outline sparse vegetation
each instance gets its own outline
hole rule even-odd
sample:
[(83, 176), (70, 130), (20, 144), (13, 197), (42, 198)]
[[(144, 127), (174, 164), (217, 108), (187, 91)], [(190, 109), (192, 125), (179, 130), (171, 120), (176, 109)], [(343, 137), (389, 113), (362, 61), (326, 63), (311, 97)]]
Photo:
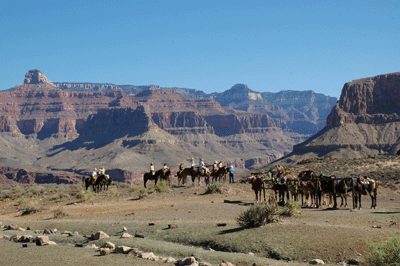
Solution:
[(274, 215), (276, 215), (276, 206), (272, 204), (266, 203), (259, 203), (242, 212), (237, 218), (237, 222), (241, 227), (246, 228), (258, 227), (263, 225), (272, 221)]
[(139, 199), (142, 199), (148, 196), (148, 193), (147, 188), (141, 187), (140, 186), (139, 193)]
[(38, 201), (34, 201), (29, 200), (25, 201), (24, 202), (24, 203), (22, 215), (26, 215), (38, 212), (42, 210), (42, 206)]
[(81, 190), (76, 196), (76, 198), (81, 200), (82, 202), (87, 201), (94, 197), (95, 196), (97, 195), (93, 192), (88, 190)]
[(368, 261), (371, 265), (376, 266), (395, 266), (400, 265), (400, 235), (396, 235), (390, 238), (389, 238), (387, 242), (383, 241), (384, 242), (372, 243), (367, 243), (371, 251), (368, 256)]
[(133, 192), (139, 191), (142, 187), (143, 189), (143, 186), (135, 184), (134, 184), (130, 186), (130, 190)]
[(217, 182), (207, 185), (205, 194), (219, 193), (222, 193), (221, 187), (221, 183)]
[(115, 187), (111, 188), (108, 190), (108, 192), (110, 196), (114, 196), (118, 194), (118, 189)]
[(155, 191), (159, 192), (160, 193), (169, 191), (169, 189), (166, 183), (167, 182), (162, 181), (160, 182), (158, 182), (155, 186)]
[(68, 214), (64, 211), (62, 207), (58, 207), (55, 211), (54, 209), (54, 218), (58, 218), (56, 219), (62, 218), (66, 216), (68, 216)]
[(301, 207), (299, 202), (291, 200), (290, 200), (286, 202), (284, 207), (283, 208), (281, 213), (279, 213), (283, 216), (287, 216), (290, 217), (301, 212)]

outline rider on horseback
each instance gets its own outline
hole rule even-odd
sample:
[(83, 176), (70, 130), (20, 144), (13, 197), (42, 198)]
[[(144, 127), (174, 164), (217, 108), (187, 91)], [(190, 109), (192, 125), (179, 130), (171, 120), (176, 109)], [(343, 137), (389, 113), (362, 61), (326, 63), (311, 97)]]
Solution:
[(150, 165), (150, 173), (153, 175), (155, 175), (155, 171), (153, 161)]

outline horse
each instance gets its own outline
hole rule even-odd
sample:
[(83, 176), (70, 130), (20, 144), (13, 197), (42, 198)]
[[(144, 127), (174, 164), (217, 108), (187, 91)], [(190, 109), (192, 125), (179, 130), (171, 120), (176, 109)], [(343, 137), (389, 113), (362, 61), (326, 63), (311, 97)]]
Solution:
[(112, 182), (112, 179), (108, 176), (110, 175), (100, 174), (95, 180), (93, 184), (93, 190), (98, 193), (99, 192), (106, 188), (106, 184), (108, 190), (108, 185), (107, 185), (110, 179)]
[(155, 185), (156, 185), (160, 176), (163, 172), (163, 170), (161, 169), (157, 171), (154, 174), (154, 175), (150, 172), (145, 173), (143, 177), (144, 179), (144, 186), (146, 189), (146, 184), (148, 180), (153, 180), (155, 181)]
[(218, 182), (220, 182), (222, 177), (224, 184), (226, 181), (226, 176), (228, 173), (228, 168), (225, 166), (224, 166), (220, 168), (219, 167), (217, 171), (213, 171), (210, 175), (212, 178), (212, 183), (216, 182), (218, 178)]
[(377, 191), (378, 187), (378, 183), (373, 179), (366, 177), (360, 176), (356, 178), (353, 178), (353, 209), (356, 209), (358, 204), (358, 208), (361, 209), (361, 195), (365, 195), (369, 194), (371, 198), (372, 203), (371, 204), (371, 209), (376, 207)]
[(336, 191), (336, 193), (340, 196), (341, 200), (341, 204), (340, 207), (347, 207), (347, 198), (348, 192), (352, 191), (353, 187), (352, 186), (352, 180), (347, 178), (345, 179), (337, 180)]
[(178, 180), (178, 184), (179, 186), (182, 181), (182, 185), (184, 185), (186, 181), (188, 175), (191, 175), (192, 169), (193, 168), (185, 168), (182, 170), (177, 172)]
[[(314, 171), (309, 170), (307, 170), (299, 173), (298, 177), (300, 181), (299, 183), (299, 187), (301, 192), (302, 200), (302, 206), (309, 206), (308, 202), (310, 197), (311, 202), (310, 206), (314, 206), (315, 205), (319, 206), (317, 198), (318, 194), (318, 190), (320, 189), (320, 183), (318, 182), (318, 178)], [(306, 205), (304, 202), (304, 195), (305, 197)]]
[(171, 171), (169, 168), (168, 170), (164, 172), (164, 171), (161, 172), (159, 176), (160, 180), (167, 182), (168, 182), (169, 187), (170, 186), (171, 178), (172, 174), (171, 176)]
[(299, 188), (298, 181), (296, 178), (291, 175), (289, 175), (287, 179), (287, 189), (289, 194), (289, 198), (292, 200), (296, 201), (298, 200)]
[(198, 184), (200, 187), (201, 177), (205, 177), (205, 181), (208, 186), (210, 175), (212, 174), (208, 171), (205, 171), (205, 173), (202, 171), (205, 169), (194, 168), (196, 169), (192, 169), (191, 174), (193, 185), (196, 178), (197, 176), (198, 178)]
[(265, 193), (265, 187), (264, 180), (262, 177), (258, 176), (251, 176), (249, 179), (249, 180), (251, 184), (251, 189), (254, 191), (255, 195), (255, 201), (258, 202), (258, 200), (261, 200), (261, 194), (263, 191), (264, 201), (266, 200)]

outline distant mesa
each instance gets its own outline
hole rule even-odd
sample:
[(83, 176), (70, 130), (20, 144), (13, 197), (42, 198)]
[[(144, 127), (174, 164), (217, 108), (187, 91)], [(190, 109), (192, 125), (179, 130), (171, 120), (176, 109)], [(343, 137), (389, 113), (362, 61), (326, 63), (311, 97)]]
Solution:
[(35, 70), (31, 70), (26, 73), (24, 81), (24, 84), (50, 84), (54, 86), (55, 86), (51, 81), (47, 79), (47, 78), (40, 70), (34, 69)]

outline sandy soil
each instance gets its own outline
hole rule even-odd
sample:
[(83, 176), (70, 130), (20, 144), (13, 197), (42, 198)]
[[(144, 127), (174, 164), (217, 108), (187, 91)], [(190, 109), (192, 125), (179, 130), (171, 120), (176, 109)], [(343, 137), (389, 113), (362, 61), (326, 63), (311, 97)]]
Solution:
[[(332, 265), (347, 263), (357, 263), (365, 266), (369, 250), (366, 243), (384, 240), (393, 235), (400, 233), (400, 196), (398, 192), (381, 186), (378, 196), (378, 209), (369, 209), (370, 201), (368, 196), (363, 197), (363, 210), (354, 210), (350, 207), (333, 210), (325, 206), (318, 208), (303, 208), (301, 214), (296, 217), (279, 218), (277, 222), (257, 228), (243, 230), (236, 223), (237, 216), (254, 204), (254, 195), (249, 184), (234, 183), (222, 185), (223, 193), (205, 194), (205, 186), (172, 187), (168, 192), (162, 193), (151, 192), (147, 198), (139, 199), (138, 192), (133, 192), (127, 187), (114, 188), (119, 191), (114, 195), (104, 191), (89, 201), (79, 202), (74, 196), (62, 201), (50, 200), (44, 197), (39, 201), (44, 205), (42, 211), (28, 215), (21, 215), (22, 211), (16, 200), (8, 200), (0, 202), (0, 221), (3, 225), (14, 224), (24, 227), (30, 226), (32, 231), (22, 232), (3, 230), (0, 234), (32, 234), (35, 229), (56, 228), (60, 231), (78, 231), (82, 235), (89, 235), (101, 229), (111, 236), (110, 241), (141, 248), (161, 256), (170, 256), (180, 259), (193, 254), (201, 261), (207, 261), (215, 265), (227, 260), (237, 265), (305, 265), (310, 259), (319, 258)], [(114, 260), (117, 254), (113, 254), (104, 258), (98, 256), (98, 252), (64, 245), (70, 240), (62, 239), (62, 244), (57, 247), (44, 247), (22, 248), (20, 243), (5, 244), (0, 240), (1, 249), (18, 251), (12, 260), (3, 257), (1, 265), (11, 265), (21, 260), (23, 265), (29, 261), (34, 262), (31, 257), (43, 255), (43, 265), (76, 265), (73, 259), (77, 259), (87, 265), (105, 265)], [(145, 240), (135, 238), (122, 242), (119, 237), (124, 226), (128, 228), (129, 233), (141, 232), (145, 235)], [(62, 255), (56, 264), (52, 261), (46, 262), (46, 257), (53, 253)], [(69, 216), (54, 219), (55, 211), (60, 209)], [(158, 265), (159, 263), (140, 260), (134, 265)], [(176, 229), (167, 229), (170, 224), (178, 225)], [(225, 222), (227, 226), (217, 226)], [(347, 203), (352, 206), (350, 197)], [(124, 254), (118, 259), (127, 258)], [(56, 241), (62, 238), (54, 236)], [(275, 260), (267, 257), (280, 258)]]

